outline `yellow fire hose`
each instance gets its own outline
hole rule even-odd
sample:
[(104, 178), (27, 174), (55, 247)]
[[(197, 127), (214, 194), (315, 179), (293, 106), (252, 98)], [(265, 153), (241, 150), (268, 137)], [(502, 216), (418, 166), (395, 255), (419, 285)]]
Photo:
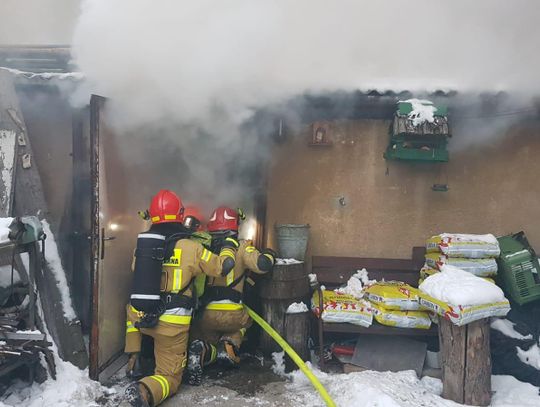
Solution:
[(251, 318), (275, 340), (295, 363), (311, 382), (315, 389), (317, 390), (328, 407), (336, 407), (336, 405), (324, 387), (313, 373), (309, 369), (300, 357), (282, 337), (264, 320), (260, 316), (247, 306), (244, 303), (244, 306)]

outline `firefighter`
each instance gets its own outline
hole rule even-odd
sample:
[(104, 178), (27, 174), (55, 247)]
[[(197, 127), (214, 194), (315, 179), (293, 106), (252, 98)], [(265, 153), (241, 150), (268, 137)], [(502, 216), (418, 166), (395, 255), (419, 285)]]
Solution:
[[(214, 277), (208, 277), (204, 294), (202, 298), (201, 314), (194, 322), (188, 354), (187, 379), (191, 385), (201, 385), (203, 367), (216, 361), (227, 367), (233, 367), (238, 365), (239, 361), (238, 351), (245, 333), (253, 322), (243, 307), (242, 300), (245, 280), (249, 271), (261, 274), (271, 271), (275, 262), (276, 254), (270, 249), (266, 249), (260, 252), (248, 241), (241, 241), (236, 256), (236, 263), (233, 271), (226, 276)], [(208, 223), (207, 228), (212, 237), (212, 251), (220, 251), (226, 239), (232, 237), (237, 238), (240, 219), (239, 212), (227, 207), (219, 207), (213, 213)]]
[(154, 342), (155, 370), (153, 375), (147, 376), (129, 386), (126, 390), (126, 400), (133, 406), (142, 407), (155, 407), (178, 390), (187, 361), (186, 355), (193, 304), (192, 294), (193, 290), (192, 283), (193, 278), (203, 273), (214, 277), (225, 276), (233, 270), (238, 242), (232, 237), (226, 240), (219, 254), (215, 254), (190, 238), (190, 231), (183, 225), (184, 209), (181, 200), (173, 191), (161, 190), (152, 200), (148, 213), (152, 225), (147, 232), (139, 234), (135, 253), (133, 286), (127, 310), (127, 320), (125, 353), (130, 354), (130, 360), (136, 359), (137, 354), (140, 350), (142, 334), (153, 338)]

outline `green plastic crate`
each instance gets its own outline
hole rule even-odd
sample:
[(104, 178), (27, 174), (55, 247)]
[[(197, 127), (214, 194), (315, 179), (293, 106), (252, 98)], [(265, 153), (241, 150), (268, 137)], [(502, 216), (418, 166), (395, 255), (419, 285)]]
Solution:
[(517, 304), (522, 305), (533, 301), (540, 300), (540, 265), (536, 254), (530, 245), (523, 231), (518, 233), (501, 237), (498, 238), (501, 252), (498, 262), (498, 279), (507, 293)]

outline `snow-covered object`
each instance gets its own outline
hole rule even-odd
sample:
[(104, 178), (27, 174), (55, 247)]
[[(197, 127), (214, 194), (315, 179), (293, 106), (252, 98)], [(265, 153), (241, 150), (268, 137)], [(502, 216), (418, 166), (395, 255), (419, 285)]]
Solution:
[(434, 236), (427, 240), (426, 245), (426, 249), (428, 253), (435, 252), (440, 252), (450, 257), (477, 258), (497, 258), (500, 254), (500, 246), (495, 236), (491, 234), (478, 235), (472, 234), (458, 234), (445, 233)]
[(525, 335), (525, 336), (521, 334), (514, 329), (515, 324), (511, 321), (507, 319), (497, 318), (492, 321), (490, 325), (492, 329), (494, 329), (500, 332), (504, 335), (511, 338), (521, 340), (529, 340), (533, 338), (532, 334)]
[(380, 282), (376, 282), (365, 288), (365, 297), (370, 301), (389, 310), (414, 311), (419, 309), (420, 307), (418, 299), (418, 289), (415, 288), (405, 283), (397, 281)]
[(463, 325), (479, 319), (495, 316), (505, 316), (511, 308), (501, 289), (492, 283), (452, 266), (444, 265), (440, 272), (426, 278), (419, 288), (420, 305), (425, 309), (432, 311), (458, 325)]
[(292, 314), (308, 312), (309, 311), (307, 305), (303, 302), (295, 302), (291, 304), (290, 304), (286, 311), (287, 314)]
[(276, 265), (281, 265), (300, 264), (305, 262), (298, 260), (291, 258), (277, 258), (276, 261)]
[(321, 317), (323, 321), (328, 322), (348, 323), (368, 327), (372, 324), (373, 316), (371, 307), (368, 301), (358, 299), (351, 295), (343, 294), (328, 290), (323, 290), (323, 309), (321, 314), (318, 291), (315, 292), (312, 298), (312, 310), (316, 315)]
[(538, 344), (533, 344), (528, 350), (524, 350), (516, 346), (517, 354), (519, 359), (524, 363), (531, 366), (536, 369), (540, 371), (540, 349)]
[(4, 67), (0, 67), (1, 70), (4, 70), (9, 72), (15, 76), (22, 76), (28, 79), (32, 79), (53, 80), (55, 79), (63, 81), (64, 80), (68, 80), (77, 82), (85, 79), (85, 75), (80, 72), (70, 72), (66, 73), (50, 72), (34, 73), (36, 72), (23, 71), (16, 69)]
[(366, 285), (371, 284), (376, 282), (373, 280), (369, 280), (368, 273), (365, 268), (357, 271), (348, 281), (346, 286), (338, 288), (335, 290), (337, 293), (350, 295), (358, 299), (364, 298), (364, 289)]
[(281, 376), (286, 376), (285, 371), (284, 355), (284, 351), (280, 352), (276, 352), (272, 353), (272, 359), (274, 363), (272, 366), (272, 370), (276, 375)]
[(308, 277), (310, 284), (316, 284), (318, 280), (317, 279), (317, 275), (315, 274), (308, 274)]
[(4, 218), (0, 218), (0, 244), (9, 242), (10, 240), (8, 236), (10, 232), (9, 226), (10, 226), (13, 221), (14, 218), (8, 217)]
[(61, 262), (58, 248), (49, 224), (46, 220), (42, 220), (43, 229), (47, 237), (46, 243), (45, 260), (55, 277), (61, 295), (63, 312), (68, 321), (75, 320), (77, 317), (72, 304), (69, 288), (64, 270)]
[(404, 101), (398, 101), (403, 102), (410, 103), (412, 107), (412, 111), (408, 114), (408, 118), (413, 121), (412, 122), (415, 127), (425, 122), (433, 123), (435, 119), (434, 120), (434, 115), (437, 109), (430, 100), (413, 99), (409, 99)]
[(441, 253), (427, 253), (425, 257), (426, 266), (440, 270), (445, 265), (450, 265), (480, 277), (488, 277), (496, 275), (498, 270), (496, 260), (493, 258), (454, 258)]

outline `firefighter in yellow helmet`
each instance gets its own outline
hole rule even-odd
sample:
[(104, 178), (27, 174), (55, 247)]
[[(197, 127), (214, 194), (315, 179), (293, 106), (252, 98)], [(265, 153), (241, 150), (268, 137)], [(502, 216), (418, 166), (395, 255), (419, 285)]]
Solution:
[(154, 342), (155, 370), (153, 375), (147, 376), (132, 384), (126, 390), (126, 400), (134, 407), (151, 407), (156, 406), (177, 392), (187, 360), (188, 335), (193, 307), (193, 278), (203, 273), (215, 277), (225, 276), (233, 270), (238, 243), (232, 236), (225, 241), (221, 251), (216, 255), (198, 243), (189, 239), (190, 231), (182, 224), (184, 208), (179, 197), (171, 191), (162, 190), (152, 200), (148, 214), (153, 224), (147, 232), (139, 234), (135, 254), (133, 286), (127, 310), (126, 337), (125, 352), (130, 354), (130, 360), (136, 359), (136, 355), (140, 351), (142, 334), (153, 338)]
[[(188, 352), (187, 380), (192, 385), (201, 385), (203, 367), (216, 361), (227, 367), (236, 366), (240, 361), (238, 351), (246, 330), (253, 323), (243, 306), (242, 301), (246, 272), (250, 270), (261, 275), (271, 270), (275, 262), (275, 254), (270, 248), (260, 252), (247, 241), (241, 241), (236, 256), (236, 263), (233, 271), (226, 276), (216, 277), (208, 277), (204, 294), (201, 300), (201, 315), (197, 317), (194, 323), (191, 335), (191, 342)], [(219, 207), (213, 213), (207, 226), (207, 230), (212, 236), (212, 251), (219, 251), (228, 237), (237, 238), (240, 218), (238, 212), (230, 208), (224, 207)]]

